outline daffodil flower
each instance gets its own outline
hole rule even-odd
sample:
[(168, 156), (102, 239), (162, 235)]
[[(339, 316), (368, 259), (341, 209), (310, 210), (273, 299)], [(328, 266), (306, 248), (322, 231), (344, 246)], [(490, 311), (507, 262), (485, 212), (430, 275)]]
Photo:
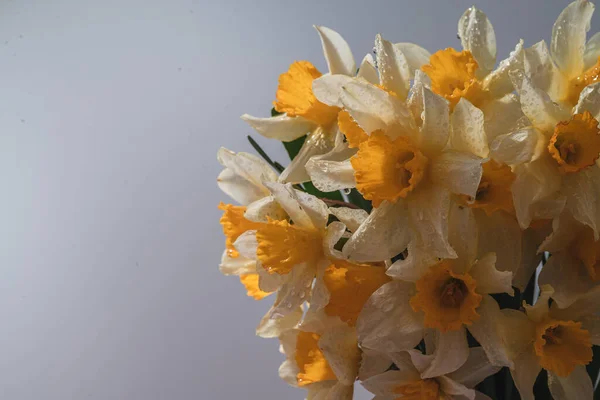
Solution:
[(542, 368), (548, 371), (548, 385), (553, 398), (557, 400), (584, 399), (592, 400), (593, 396), (593, 385), (585, 367), (593, 358), (592, 345), (600, 345), (600, 319), (596, 316), (599, 306), (600, 290), (594, 289), (568, 307), (561, 309), (556, 302), (549, 306), (549, 300), (553, 293), (552, 286), (542, 285), (539, 300), (532, 306), (524, 304), (525, 312), (509, 309), (502, 309), (503, 318), (501, 325), (504, 329), (503, 337), (511, 358), (514, 362), (511, 368), (511, 374), (523, 400), (533, 400), (533, 385)]
[(377, 400), (413, 399), (418, 400), (459, 399), (482, 400), (490, 398), (472, 388), (487, 377), (496, 373), (501, 367), (490, 364), (482, 348), (476, 347), (468, 350), (468, 357), (462, 366), (454, 372), (432, 376), (423, 376), (434, 361), (434, 357), (429, 354), (423, 354), (415, 349), (404, 352), (390, 353), (390, 357), (397, 369), (389, 370), (366, 379), (361, 383), (367, 390), (376, 395)]
[[(299, 153), (279, 177), (280, 182), (301, 183), (311, 180), (305, 170), (305, 164), (311, 157), (321, 155), (334, 150), (338, 132), (337, 123), (339, 108), (327, 105), (319, 101), (313, 92), (313, 81), (323, 75), (313, 64), (307, 61), (295, 61), (288, 70), (279, 77), (279, 83), (274, 104), (275, 110), (284, 114), (275, 117), (267, 118), (258, 118), (245, 114), (241, 117), (258, 132), (265, 137), (277, 139), (286, 142), (294, 140), (304, 135), (309, 134)], [(340, 75), (351, 76), (356, 76), (356, 65), (350, 48), (340, 34), (326, 27), (314, 26), (320, 36), (324, 53), (329, 69), (329, 75), (334, 76)]]
[(578, 0), (569, 4), (558, 17), (553, 27), (550, 45), (550, 50), (543, 40), (524, 51), (523, 65), (525, 73), (531, 80), (533, 85), (547, 92), (550, 99), (556, 103), (560, 103), (566, 108), (570, 108), (576, 105), (584, 88), (589, 85), (597, 82), (600, 75), (600, 65), (598, 59), (600, 55), (600, 35), (596, 34), (586, 41), (586, 35), (590, 28), (590, 23), (594, 8), (594, 4), (586, 0)]

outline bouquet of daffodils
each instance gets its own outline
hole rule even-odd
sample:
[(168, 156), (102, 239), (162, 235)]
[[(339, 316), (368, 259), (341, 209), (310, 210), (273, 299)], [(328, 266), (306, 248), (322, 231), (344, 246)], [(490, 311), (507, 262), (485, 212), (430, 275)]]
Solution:
[(258, 300), (269, 297), (274, 303), (257, 327), (258, 336), (278, 339), (285, 359), (278, 373), (288, 384), (307, 390), (307, 399), (351, 399), (356, 380), (379, 399), (592, 399), (600, 365), (600, 249), (600, 67), (600, 33), (586, 40), (594, 5), (587, 0), (578, 0), (567, 6), (554, 25), (549, 48), (544, 40), (526, 49), (522, 41), (497, 65), (495, 30), (483, 11), (472, 6), (457, 22), (461, 49), (448, 48), (432, 53), (412, 43), (393, 43), (377, 35), (373, 51), (357, 67), (350, 49), (340, 34), (326, 27), (317, 27), (329, 71), (324, 74), (308, 61), (296, 61), (279, 78), (271, 118), (241, 116), (259, 135), (282, 141), (292, 160), (286, 168), (274, 161), (249, 137), (260, 156), (220, 149), (217, 158), (223, 166), (217, 185), (239, 205), (221, 203), (221, 222), (226, 239), (220, 269), (224, 274), (238, 276), (250, 296)]

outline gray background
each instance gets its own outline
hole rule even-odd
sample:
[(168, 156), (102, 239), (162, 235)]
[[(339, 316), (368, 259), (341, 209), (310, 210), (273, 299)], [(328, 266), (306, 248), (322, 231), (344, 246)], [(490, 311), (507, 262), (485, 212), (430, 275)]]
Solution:
[[(238, 280), (219, 275), (217, 267), (223, 246), (216, 205), (225, 198), (216, 188), (215, 179), (220, 169), (214, 154), (221, 145), (237, 151), (251, 150), (244, 137), (252, 131), (238, 118), (243, 112), (267, 117), (275, 94), (277, 78), (295, 60), (308, 59), (325, 71), (319, 40), (311, 24), (322, 24), (337, 30), (348, 40), (358, 61), (371, 50), (376, 32), (389, 40), (417, 42), (430, 50), (460, 45), (456, 37), (456, 22), (470, 1), (197, 1), (185, 0), (141, 1), (1, 1), (0, 13), (0, 398), (12, 400), (153, 399), (302, 399), (303, 392), (288, 388), (276, 375), (281, 358), (275, 341), (256, 338), (253, 330), (271, 300), (258, 303), (246, 297)], [(521, 36), (528, 45), (550, 37), (551, 27), (566, 1), (484, 1), (477, 2), (496, 27), (499, 54), (504, 57)], [(277, 160), (286, 161), (279, 143), (260, 138), (261, 143)], [(356, 398), (367, 399), (363, 390)]]

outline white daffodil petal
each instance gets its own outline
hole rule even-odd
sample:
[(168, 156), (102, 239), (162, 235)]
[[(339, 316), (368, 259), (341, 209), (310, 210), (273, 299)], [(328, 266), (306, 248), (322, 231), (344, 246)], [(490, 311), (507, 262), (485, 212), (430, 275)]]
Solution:
[(492, 365), (513, 367), (513, 362), (508, 358), (508, 353), (503, 340), (500, 326), (502, 319), (502, 315), (499, 307), (495, 300), (490, 295), (484, 295), (480, 305), (477, 310), (480, 318), (472, 323), (467, 329), (480, 344), (484, 350), (489, 360)]
[(405, 250), (411, 238), (410, 228), (408, 226), (408, 216), (402, 204), (399, 202), (395, 204), (387, 202), (383, 202), (379, 207), (375, 208), (364, 222), (354, 233), (344, 246), (342, 252), (346, 257), (359, 262), (372, 261), (382, 261), (391, 258)]
[(356, 72), (356, 65), (350, 47), (340, 34), (329, 28), (322, 26), (314, 26), (319, 34), (322, 44), (323, 50), (328, 66), (330, 74), (341, 74), (350, 76), (354, 76)]
[(265, 183), (265, 184), (280, 205), (286, 212), (294, 223), (295, 224), (301, 227), (311, 229), (316, 227), (313, 223), (311, 218), (304, 209), (303, 210), (299, 203), (297, 192), (292, 186), (291, 184), (284, 184), (275, 182)]
[(247, 114), (245, 114), (240, 117), (264, 137), (275, 139), (286, 142), (294, 140), (314, 130), (316, 126), (314, 123), (302, 117), (290, 117), (284, 114), (273, 117), (263, 118), (254, 117)]
[(509, 57), (501, 61), (498, 67), (487, 76), (484, 80), (483, 86), (489, 90), (495, 98), (496, 97), (503, 96), (513, 91), (513, 86), (508, 73), (513, 70), (520, 69), (523, 67), (523, 40), (521, 39), (509, 56)]
[(523, 112), (529, 119), (536, 128), (543, 132), (551, 133), (558, 122), (570, 119), (570, 112), (552, 101), (548, 94), (532, 84), (531, 80), (520, 71), (511, 71), (509, 74), (516, 90), (519, 95)]
[(257, 262), (256, 268), (256, 272), (259, 277), (258, 285), (260, 290), (268, 293), (277, 291), (289, 278), (290, 274), (282, 275), (276, 273), (270, 274), (264, 267), (260, 262)]
[(408, 244), (408, 254), (404, 260), (401, 259), (396, 261), (390, 266), (386, 272), (387, 275), (399, 280), (411, 282), (416, 282), (424, 273), (428, 271), (429, 267), (439, 262), (439, 258), (431, 256), (429, 252), (425, 251), (418, 246), (414, 240)]
[(280, 378), (287, 383), (292, 386), (297, 386), (297, 375), (299, 371), (297, 366), (295, 360), (286, 360), (280, 365), (278, 373)]
[(409, 65), (407, 59), (399, 47), (397, 47), (388, 41), (383, 39), (381, 35), (377, 35), (375, 42), (375, 49), (378, 69), (380, 73), (381, 84), (386, 88), (394, 92), (401, 99), (406, 99), (410, 84), (411, 75)]
[(256, 329), (256, 335), (263, 338), (277, 338), (284, 332), (294, 328), (301, 320), (303, 312), (301, 307), (297, 307), (294, 311), (281, 318), (275, 319), (271, 319), (270, 316), (272, 312), (271, 310), (264, 316)]
[(359, 227), (369, 216), (368, 212), (362, 209), (356, 209), (345, 207), (330, 207), (329, 212), (341, 221), (347, 228), (351, 232), (355, 232)]
[[(252, 154), (242, 152), (236, 153), (222, 147), (218, 150), (217, 157), (218, 161), (235, 175), (248, 182), (256, 188), (251, 193), (262, 193), (262, 197), (268, 194), (266, 189), (263, 184), (263, 181), (273, 182), (277, 180), (277, 173), (263, 160)], [(228, 175), (219, 177), (225, 181), (233, 178), (229, 172)]]
[(339, 161), (320, 160), (313, 158), (306, 163), (306, 169), (314, 186), (318, 189), (324, 192), (331, 192), (349, 188), (354, 188), (356, 185), (356, 181), (354, 175), (354, 170), (349, 160), (339, 162)]
[(511, 375), (520, 395), (522, 400), (534, 400), (533, 388), (536, 380), (542, 368), (539, 364), (538, 357), (535, 353), (532, 345), (531, 347), (519, 355), (514, 361), (514, 367), (510, 369)]
[(270, 317), (274, 319), (282, 318), (295, 310), (309, 298), (308, 295), (314, 279), (314, 266), (305, 263), (305, 264), (296, 265), (289, 274), (288, 280), (280, 287), (276, 301), (271, 310)]
[(470, 348), (469, 356), (465, 363), (457, 370), (447, 375), (447, 377), (467, 387), (472, 388), (489, 376), (493, 375), (501, 369), (501, 366), (495, 366), (490, 363), (483, 348), (481, 347)]
[(383, 285), (373, 293), (364, 306), (358, 318), (356, 328), (361, 347), (381, 351), (386, 353), (408, 350), (413, 348), (419, 343), (423, 336), (423, 324), (422, 317), (413, 311), (409, 303), (410, 298), (414, 290), (414, 284), (400, 281), (392, 281)]
[(371, 54), (367, 54), (363, 59), (356, 77), (361, 78), (374, 85), (379, 84), (379, 76), (377, 70), (375, 66), (375, 62)]
[(594, 391), (593, 384), (586, 370), (585, 366), (577, 366), (574, 371), (565, 377), (559, 376), (548, 370), (548, 385), (551, 394), (554, 400), (590, 399), (592, 399), (594, 395)]
[(536, 324), (529, 318), (525, 312), (507, 308), (501, 310), (501, 314), (498, 323), (500, 333), (508, 353), (513, 360), (519, 355), (528, 350), (533, 350), (532, 344), (535, 339), (536, 328)]
[(380, 396), (389, 396), (393, 395), (396, 388), (403, 384), (408, 384), (413, 382), (419, 380), (419, 373), (413, 370), (391, 370), (371, 377), (361, 382), (365, 389), (374, 394)]
[(327, 256), (337, 258), (343, 258), (342, 253), (334, 248), (334, 247), (342, 237), (346, 231), (346, 227), (343, 223), (338, 221), (335, 221), (327, 226), (326, 231), (325, 237), (323, 243), (325, 252)]
[(586, 111), (590, 112), (595, 119), (598, 120), (600, 119), (600, 83), (594, 83), (594, 84), (586, 86), (582, 91), (580, 95), (579, 100), (573, 112), (576, 114), (584, 113), (582, 112)]
[(489, 253), (479, 258), (470, 271), (471, 276), (476, 280), (478, 292), (483, 294), (492, 293), (507, 293), (512, 296), (514, 293), (511, 285), (512, 277), (512, 273), (509, 271), (502, 272), (497, 270), (495, 266), (496, 258), (496, 253)]
[(444, 186), (454, 194), (463, 194), (474, 198), (481, 179), (482, 171), (482, 163), (483, 159), (472, 154), (455, 151), (446, 151), (432, 161), (429, 172), (432, 181), (435, 184)]
[(585, 46), (584, 57), (584, 70), (588, 69), (595, 65), (598, 60), (600, 56), (600, 32), (597, 32), (588, 40)]
[(580, 297), (589, 291), (595, 284), (589, 277), (586, 271), (580, 268), (580, 261), (575, 259), (567, 252), (559, 252), (553, 254), (543, 268), (539, 276), (539, 285), (551, 285), (554, 289), (553, 299), (561, 308), (565, 308), (571, 305)]
[(361, 352), (361, 361), (358, 376), (358, 380), (362, 381), (388, 371), (392, 363), (389, 357), (385, 353), (365, 348)]
[(420, 69), (424, 65), (428, 64), (430, 59), (431, 55), (427, 50), (415, 44), (411, 43), (395, 43), (394, 46), (401, 51), (405, 58), (407, 62), (411, 80), (413, 77), (414, 79), (415, 71)]
[(561, 73), (557, 68), (551, 56), (545, 41), (542, 40), (529, 48), (525, 49), (523, 56), (523, 64), (525, 75), (530, 79), (533, 86), (545, 91), (556, 101), (563, 100), (560, 98), (563, 94), (564, 86), (567, 82), (566, 78)]
[(496, 42), (495, 33), (492, 25), (485, 14), (480, 10), (473, 6), (466, 10), (459, 20), (458, 25), (458, 33), (463, 48), (471, 52), (476, 60), (483, 75), (487, 75), (487, 73), (493, 69), (496, 63)]
[(258, 222), (266, 222), (269, 218), (273, 220), (281, 220), (286, 218), (286, 214), (274, 197), (270, 196), (266, 196), (248, 205), (244, 214), (244, 218), (251, 221)]
[[(327, 396), (322, 399), (323, 400), (337, 399), (342, 400), (352, 400), (353, 398), (354, 386), (345, 384), (342, 382), (336, 382), (327, 393)], [(307, 400), (320, 400), (318, 399), (313, 399), (307, 398)]]
[(552, 220), (552, 229), (551, 234), (547, 236), (539, 247), (538, 252), (547, 251), (553, 253), (560, 252), (566, 248), (573, 239), (573, 234), (583, 227), (568, 213), (563, 213)]
[(578, 75), (583, 71), (583, 57), (585, 49), (586, 39), (586, 35), (590, 28), (590, 23), (594, 8), (593, 3), (585, 0), (577, 0), (568, 5), (562, 12), (557, 19), (553, 27), (550, 48), (553, 59), (562, 72), (569, 78), (573, 78)]
[(293, 184), (306, 182), (310, 180), (308, 173), (305, 168), (306, 162), (312, 157), (325, 154), (332, 150), (334, 146), (333, 141), (327, 138), (325, 134), (320, 127), (309, 135), (303, 144), (299, 152), (281, 174), (279, 178), (280, 182)]
[(586, 293), (578, 298), (572, 305), (564, 309), (558, 308), (558, 305), (554, 303), (550, 313), (552, 317), (565, 320), (577, 320), (588, 315), (597, 314), (600, 310), (600, 286), (596, 286)]
[(357, 378), (360, 356), (360, 350), (357, 345), (357, 339), (355, 329), (345, 325), (340, 325), (327, 330), (319, 340), (319, 346), (338, 380), (346, 385), (352, 385)]
[(352, 77), (345, 75), (324, 75), (314, 80), (312, 86), (315, 97), (321, 102), (330, 106), (343, 107), (340, 98), (342, 87), (353, 79)]
[(424, 379), (437, 377), (455, 371), (464, 364), (468, 357), (469, 353), (469, 348), (464, 327), (461, 327), (459, 330), (449, 331), (445, 333), (439, 332), (437, 336), (436, 347), (431, 364), (420, 376)]
[(489, 144), (499, 135), (508, 133), (518, 129), (519, 123), (524, 117), (519, 100), (515, 94), (511, 93), (497, 99), (493, 99), (489, 101), (482, 106), (482, 110), (484, 114), (484, 128)]
[(256, 260), (256, 252), (258, 244), (256, 237), (256, 230), (250, 230), (243, 233), (235, 240), (234, 245), (235, 249), (239, 252), (241, 256), (252, 260)]
[(436, 378), (436, 381), (439, 383), (441, 392), (448, 396), (454, 396), (451, 398), (458, 398), (463, 399), (474, 400), (476, 395), (475, 390), (468, 388), (460, 383), (448, 378), (447, 376), (441, 376)]
[[(401, 370), (416, 369), (420, 374), (424, 372), (431, 364), (434, 359), (434, 354), (424, 354), (420, 352), (422, 351), (412, 349), (406, 352), (398, 353), (392, 353), (391, 355), (395, 365)], [(435, 340), (437, 342), (437, 335)]]
[(254, 183), (235, 173), (232, 169), (226, 168), (221, 172), (217, 178), (217, 186), (227, 195), (240, 204), (248, 204), (260, 199), (265, 195), (264, 191), (260, 187), (255, 185)]
[(301, 209), (310, 217), (313, 226), (318, 229), (323, 229), (326, 227), (329, 215), (329, 211), (327, 205), (321, 200), (315, 196), (302, 191), (294, 189), (295, 196)]
[(590, 333), (590, 339), (593, 345), (600, 345), (600, 317), (595, 315), (589, 315), (584, 317), (579, 320), (582, 324), (582, 328), (586, 330)]
[(548, 302), (553, 295), (554, 289), (549, 285), (540, 285), (540, 293), (538, 298), (534, 305), (527, 305), (524, 301), (523, 306), (529, 319), (535, 322), (539, 322), (548, 316), (550, 310)]
[(453, 202), (450, 209), (449, 220), (450, 227), (448, 236), (449, 242), (457, 255), (454, 271), (458, 273), (459, 266), (463, 266), (464, 270), (459, 273), (467, 272), (467, 268), (470, 268), (477, 255), (478, 245), (478, 229), (476, 220), (472, 210), (457, 203)]
[(491, 144), (490, 149), (490, 155), (493, 159), (505, 164), (510, 165), (520, 164), (531, 161), (538, 154), (545, 143), (545, 138), (539, 131), (532, 127), (528, 127), (517, 131), (497, 136)]
[[(450, 115), (448, 102), (442, 97), (434, 93), (428, 88), (421, 84), (415, 91), (420, 90), (418, 98), (422, 99), (422, 104), (419, 108), (422, 110), (415, 118), (420, 118), (422, 121), (418, 137), (421, 149), (428, 155), (434, 155), (440, 152), (446, 145), (448, 141), (450, 130)], [(411, 99), (417, 99), (414, 95)]]
[(571, 213), (576, 220), (590, 227), (594, 230), (595, 240), (599, 240), (600, 218), (600, 168), (594, 165), (576, 173), (565, 176), (563, 180), (563, 190), (567, 195), (566, 207)]
[(428, 185), (413, 193), (407, 200), (407, 205), (410, 216), (412, 228), (416, 231), (419, 241), (424, 249), (430, 252), (432, 256), (443, 258), (456, 258), (456, 252), (453, 250), (448, 241), (448, 216), (450, 204), (450, 193), (444, 188), (439, 187), (435, 185)]
[(461, 98), (455, 107), (451, 119), (451, 123), (452, 129), (450, 137), (450, 145), (452, 149), (459, 151), (468, 152), (483, 158), (487, 157), (489, 152), (487, 138), (484, 128), (484, 117), (483, 112), (464, 98)]
[(229, 256), (229, 250), (225, 250), (222, 255), (221, 262), (219, 265), (219, 270), (222, 274), (227, 275), (242, 275), (247, 274), (256, 273), (256, 261), (242, 256), (234, 257)]

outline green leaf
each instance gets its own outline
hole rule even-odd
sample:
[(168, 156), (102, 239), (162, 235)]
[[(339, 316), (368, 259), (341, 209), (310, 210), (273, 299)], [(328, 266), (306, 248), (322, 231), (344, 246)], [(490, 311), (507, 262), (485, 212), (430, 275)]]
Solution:
[(274, 162), (266, 153), (256, 141), (249, 135), (246, 137), (252, 146), (267, 163), (280, 173), (283, 171), (284, 167), (279, 164), (278, 162)]
[(369, 212), (372, 210), (372, 206), (371, 201), (364, 199), (364, 198), (356, 189), (352, 189), (348, 196), (350, 202)]
[(275, 110), (275, 108), (272, 108), (271, 111), (271, 116), (274, 117), (282, 114), (284, 113), (281, 113)]

